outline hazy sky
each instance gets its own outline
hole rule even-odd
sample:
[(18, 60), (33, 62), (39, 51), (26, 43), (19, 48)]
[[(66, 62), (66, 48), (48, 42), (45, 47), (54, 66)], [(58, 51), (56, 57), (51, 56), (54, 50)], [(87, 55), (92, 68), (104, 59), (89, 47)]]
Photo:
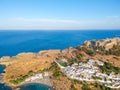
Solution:
[(1, 30), (6, 29), (42, 29), (40, 30), (46, 29), (50, 29), (54, 30), (59, 29), (59, 30), (64, 29), (79, 29), (77, 30), (84, 29), (120, 29), (120, 0), (0, 0), (0, 28)]

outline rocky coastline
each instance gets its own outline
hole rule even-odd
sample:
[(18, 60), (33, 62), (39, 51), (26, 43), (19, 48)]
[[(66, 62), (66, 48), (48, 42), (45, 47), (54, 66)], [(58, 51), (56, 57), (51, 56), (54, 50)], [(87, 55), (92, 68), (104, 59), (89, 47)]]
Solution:
[[(120, 38), (113, 38), (111, 39), (98, 40), (84, 41), (86, 42), (82, 45), (77, 47), (73, 47), (63, 50), (49, 50), (41, 51), (37, 53), (31, 53), (33, 52), (25, 53), (21, 53), (17, 55), (12, 57), (6, 56), (0, 58), (0, 64), (6, 66), (4, 75), (0, 75), (0, 82), (2, 82), (8, 85), (13, 88), (18, 87), (24, 84), (35, 83), (37, 83), (45, 85), (52, 87), (55, 87), (56, 90), (58, 90), (58, 88), (62, 88), (68, 90), (69, 90), (66, 86), (67, 84), (62, 86), (62, 81), (57, 81), (62, 79), (64, 80), (68, 80), (69, 83), (68, 84), (71, 85), (72, 85), (72, 81), (66, 78), (67, 77), (60, 76), (56, 78), (53, 78), (54, 74), (55, 71), (53, 70), (51, 65), (59, 59), (66, 59), (68, 63), (66, 64), (71, 64), (69, 63), (74, 62), (76, 63), (78, 58), (79, 58), (78, 63), (80, 59), (83, 63), (84, 60), (84, 62), (91, 58), (94, 59), (102, 60), (103, 62), (107, 62), (115, 66), (116, 67), (120, 67), (120, 56), (115, 54), (113, 49), (115, 46), (115, 49), (119, 47), (120, 45)], [(25, 80), (30, 77), (40, 73), (45, 73), (43, 72), (48, 72), (49, 74), (49, 78), (48, 76), (46, 80), (45, 78), (39, 79), (39, 82), (35, 81), (39, 78), (26, 82)], [(77, 85), (76, 83), (75, 88), (81, 87), (81, 85)], [(57, 84), (57, 83), (61, 84), (61, 86), (54, 86), (59, 84)], [(73, 60), (75, 61), (70, 61)]]

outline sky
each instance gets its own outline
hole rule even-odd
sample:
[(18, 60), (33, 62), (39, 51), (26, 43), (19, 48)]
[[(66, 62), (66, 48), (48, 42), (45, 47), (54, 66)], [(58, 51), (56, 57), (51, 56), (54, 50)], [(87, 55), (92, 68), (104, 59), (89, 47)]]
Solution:
[(0, 0), (0, 30), (34, 30), (70, 30), (97, 29), (120, 29), (120, 0)]

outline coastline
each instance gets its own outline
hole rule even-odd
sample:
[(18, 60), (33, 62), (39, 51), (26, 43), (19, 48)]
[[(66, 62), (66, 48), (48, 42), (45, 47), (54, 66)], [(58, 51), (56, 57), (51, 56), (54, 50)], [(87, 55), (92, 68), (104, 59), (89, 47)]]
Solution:
[[(55, 62), (56, 56), (61, 55), (59, 54), (64, 55), (62, 54), (67, 55), (75, 56), (73, 55), (75, 54), (71, 52), (73, 51), (79, 51), (79, 49), (73, 48), (69, 48), (67, 49), (66, 49), (62, 51), (51, 50), (41, 51), (38, 53), (37, 54), (33, 53), (25, 53), (23, 54), (21, 53), (13, 57), (12, 57), (6, 61), (5, 59), (5, 63), (3, 59), (2, 61), (4, 62), (0, 62), (0, 64), (5, 65), (6, 63), (8, 64), (9, 62), (9, 65), (7, 66), (6, 64), (6, 67), (12, 66), (11, 65), (13, 64), (13, 67), (16, 66), (15, 71), (17, 67), (18, 71), (20, 70), (19, 67), (21, 67), (22, 64), (24, 68), (25, 65), (25, 68), (29, 67), (27, 66), (32, 66), (32, 67), (29, 68), (32, 70), (33, 70), (33, 66), (36, 67), (37, 66), (41, 66), (41, 65), (45, 66), (45, 64), (49, 64), (53, 62)], [(31, 79), (32, 80), (28, 81), (27, 80), (20, 83), (16, 85), (15, 85), (10, 82), (9, 82), (8, 83), (6, 78), (4, 81), (5, 85), (9, 86), (13, 89), (16, 89), (22, 86), (30, 84), (38, 84), (47, 86), (52, 88), (52, 85), (54, 88), (54, 83), (53, 85), (49, 83), (49, 82), (44, 79), (46, 78), (42, 78), (42, 79), (41, 81), (41, 78), (37, 78), (39, 79), (33, 79), (35, 80)], [(88, 49), (89, 47), (89, 46), (93, 44), (92, 41), (89, 41), (85, 44)], [(94, 56), (89, 56), (85, 54), (84, 55), (86, 56), (83, 56), (87, 59), (86, 57), (92, 57)], [(30, 64), (28, 63), (29, 64), (24, 63), (25, 61), (28, 62), (30, 61), (31, 59), (31, 63)], [(117, 61), (117, 59), (115, 57), (115, 56), (111, 58), (110, 57), (110, 59), (114, 60), (115, 58)], [(15, 64), (19, 62), (23, 63), (19, 65), (19, 66), (18, 68), (18, 63), (17, 65)], [(114, 43), (111, 43), (110, 42), (111, 46), (112, 48), (114, 44)], [(102, 57), (100, 56), (95, 57), (93, 58), (98, 58), (98, 59)], [(46, 83), (45, 84), (42, 80), (44, 80), (45, 80)], [(107, 46), (103, 44), (106, 48), (108, 48)], [(117, 38), (116, 40), (115, 38), (116, 42), (118, 42)], [(105, 58), (105, 60), (107, 60), (106, 58), (108, 58), (104, 56)], [(44, 67), (38, 67), (39, 69)], [(114, 40), (115, 39), (110, 39), (113, 40), (113, 41), (114, 42)], [(100, 41), (99, 41), (100, 44), (102, 42)], [(22, 68), (23, 71), (25, 69), (23, 68)], [(109, 42), (107, 40), (108, 44), (109, 44)], [(8, 70), (10, 69), (11, 71), (11, 67)], [(48, 78), (49, 80), (51, 79), (49, 78)], [(105, 41), (106, 43), (106, 38)], [(96, 41), (97, 42), (98, 44), (98, 41)], [(114, 59), (111, 59), (113, 58), (114, 58)], [(42, 65), (41, 63), (42, 61)], [(48, 67), (47, 65), (46, 67)], [(13, 61), (10, 61), (11, 60)], [(44, 61), (45, 60), (47, 61)], [(6, 71), (7, 73), (7, 70)], [(6, 76), (6, 73), (5, 74)], [(9, 81), (9, 79), (8, 80)]]
[(25, 85), (32, 84), (37, 84), (46, 86), (52, 89), (53, 90), (53, 85), (51, 83), (49, 76), (45, 77), (41, 79), (34, 80), (30, 81), (24, 81), (16, 85), (10, 83), (6, 83), (4, 82), (5, 85), (11, 87), (11, 88), (16, 90), (18, 88)]
[(49, 90), (54, 90), (53, 87), (42, 83), (32, 82), (26, 82), (28, 83), (23, 83), (13, 88), (14, 89), (16, 90), (17, 89), (21, 87), (26, 85), (37, 84), (48, 87), (49, 88), (51, 89)]
[[(48, 87), (53, 90), (52, 84), (51, 83), (49, 77), (44, 77), (43, 79), (35, 81), (33, 80), (34, 81), (30, 81), (26, 82), (26, 81), (19, 83), (21, 84), (16, 85), (6, 82), (5, 83), (4, 77), (4, 73), (2, 73), (0, 75), (1, 75), (1, 79), (0, 77), (1, 81), (0, 84), (4, 84), (6, 86), (10, 87), (10, 88), (15, 90), (20, 87), (25, 85), (32, 84), (36, 84), (43, 85), (47, 87)], [(3, 64), (0, 64), (0, 66), (2, 66), (7, 67)], [(3, 71), (4, 72), (5, 71), (5, 67)]]
[(31, 81), (33, 82), (23, 82), (17, 85), (14, 85), (9, 83), (5, 83), (5, 82), (1, 84), (5, 84), (4, 85), (9, 87), (14, 90), (16, 90), (22, 86), (32, 84), (37, 84), (45, 86), (49, 88), (51, 89), (49, 90), (54, 90), (52, 85), (43, 83), (41, 82), (37, 82)]
[[(16, 88), (21, 86), (24, 85), (38, 83), (36, 84), (44, 85), (48, 87), (52, 88), (52, 85), (49, 79), (49, 77), (46, 78), (48, 79), (47, 81), (45, 76), (44, 78), (40, 80), (41, 79), (37, 80), (37, 82), (33, 80), (34, 81), (27, 82), (25, 81), (20, 83), (16, 85), (11, 83), (4, 80), (4, 74), (2, 79), (3, 79), (2, 85), (3, 84), (6, 86), (8, 86), (13, 89), (17, 89)], [(1, 59), (0, 64), (2, 66), (7, 67), (11, 64), (8, 62), (12, 60), (12, 63), (13, 62), (15, 61), (11, 59), (11, 60), (9, 60), (10, 58), (8, 60), (8, 56), (4, 56), (0, 58)], [(19, 56), (17, 57), (24, 55), (29, 55), (30, 54), (35, 55), (36, 53), (26, 52), (28, 53), (23, 53), (25, 54), (21, 53), (20, 53), (15, 56)], [(43, 52), (52, 51), (50, 50), (46, 50), (48, 51), (42, 50), (44, 51), (39, 51), (38, 54), (42, 55), (40, 54)], [(5, 67), (3, 71), (6, 71), (6, 69)], [(12, 58), (16, 57), (14, 56), (12, 57), (11, 58)], [(46, 81), (45, 82), (45, 80), (46, 80)]]

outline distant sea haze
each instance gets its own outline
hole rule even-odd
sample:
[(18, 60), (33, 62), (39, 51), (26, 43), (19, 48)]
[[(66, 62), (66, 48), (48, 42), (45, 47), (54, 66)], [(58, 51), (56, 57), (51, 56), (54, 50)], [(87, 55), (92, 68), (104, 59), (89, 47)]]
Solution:
[(75, 47), (81, 44), (86, 40), (99, 39), (112, 38), (118, 35), (119, 37), (120, 33), (120, 30), (78, 30), (65, 30), (47, 31), (41, 30), (43, 31), (31, 30), (27, 30), (25, 31), (21, 30), (17, 31), (13, 30), (9, 30), (3, 31), (5, 30), (0, 30), (0, 57), (5, 56), (13, 56), (19, 53), (24, 52), (37, 52), (41, 50), (56, 49), (62, 49), (60, 50), (70, 47)]

